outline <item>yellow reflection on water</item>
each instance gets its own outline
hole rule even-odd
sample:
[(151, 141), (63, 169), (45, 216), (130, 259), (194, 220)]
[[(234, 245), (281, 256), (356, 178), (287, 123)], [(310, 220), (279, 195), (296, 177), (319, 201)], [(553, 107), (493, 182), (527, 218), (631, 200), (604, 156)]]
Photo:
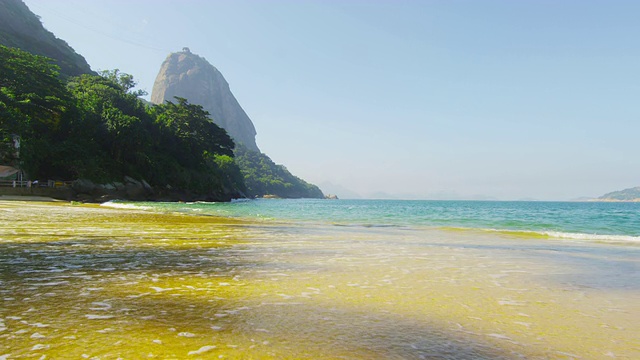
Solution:
[[(413, 358), (417, 359), (504, 358), (639, 358), (639, 289), (590, 287), (575, 281), (551, 280), (573, 275), (577, 268), (570, 262), (550, 261), (557, 255), (539, 239), (531, 239), (527, 249), (519, 249), (510, 238), (456, 232), (353, 229), (301, 226), (293, 224), (258, 224), (240, 220), (61, 204), (0, 202), (0, 358), (94, 358), (98, 359), (167, 358), (294, 358)], [(599, 254), (577, 254), (597, 261)], [(638, 259), (622, 258), (632, 264)]]

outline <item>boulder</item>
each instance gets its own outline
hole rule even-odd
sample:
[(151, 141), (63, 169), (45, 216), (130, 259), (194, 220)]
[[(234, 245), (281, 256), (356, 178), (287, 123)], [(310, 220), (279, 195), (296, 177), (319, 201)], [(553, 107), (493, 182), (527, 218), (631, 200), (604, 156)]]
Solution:
[(141, 183), (143, 187), (147, 192), (151, 193), (153, 192), (153, 188), (143, 179), (142, 178)]
[(93, 193), (96, 188), (96, 185), (91, 181), (87, 179), (78, 179), (72, 183), (72, 188), (76, 193), (83, 194), (89, 194)]
[(125, 184), (132, 184), (137, 185), (142, 187), (142, 183), (140, 181), (136, 180), (131, 177), (127, 176), (124, 177)]
[(129, 182), (125, 185), (126, 189), (126, 194), (128, 199), (133, 200), (145, 200), (147, 195), (147, 191), (144, 188), (141, 183), (135, 184), (137, 183), (133, 183)]

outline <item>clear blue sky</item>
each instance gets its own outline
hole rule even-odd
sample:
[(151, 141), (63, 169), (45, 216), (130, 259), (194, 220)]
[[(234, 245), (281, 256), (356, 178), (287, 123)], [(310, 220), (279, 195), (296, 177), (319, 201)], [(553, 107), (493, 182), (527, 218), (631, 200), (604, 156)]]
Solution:
[(343, 1), (79, 0), (25, 0), (30, 9), (41, 17), (45, 27), (70, 44), (95, 70), (116, 68), (134, 75), (142, 88), (150, 92), (161, 63), (168, 54), (185, 46), (208, 60), (224, 74), (234, 94), (256, 126), (258, 146), (275, 161), (285, 165), (295, 174), (318, 185), (329, 181), (365, 196), (380, 196), (383, 192), (404, 198), (473, 198), (522, 199), (560, 200), (588, 196), (640, 185), (640, 1), (538, 0)]

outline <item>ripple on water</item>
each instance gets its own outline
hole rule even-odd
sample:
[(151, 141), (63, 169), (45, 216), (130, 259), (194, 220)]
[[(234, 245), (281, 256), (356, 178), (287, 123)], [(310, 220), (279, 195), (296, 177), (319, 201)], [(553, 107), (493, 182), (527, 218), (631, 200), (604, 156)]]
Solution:
[(111, 319), (115, 317), (112, 315), (106, 315), (90, 314), (86, 314), (85, 317), (86, 318), (90, 320), (100, 320)]
[(188, 352), (188, 355), (200, 355), (210, 351), (217, 348), (217, 346), (213, 345), (206, 345), (208, 346), (203, 346), (197, 350), (191, 351)]

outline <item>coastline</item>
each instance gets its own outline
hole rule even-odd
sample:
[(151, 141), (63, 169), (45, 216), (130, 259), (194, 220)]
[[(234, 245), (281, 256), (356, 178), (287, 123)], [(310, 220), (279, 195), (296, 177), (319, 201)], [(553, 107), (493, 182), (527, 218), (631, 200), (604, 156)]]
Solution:
[(138, 181), (130, 177), (125, 177), (123, 181), (106, 184), (97, 184), (85, 179), (79, 179), (72, 182), (65, 182), (61, 185), (41, 186), (20, 186), (16, 187), (6, 186), (0, 186), (0, 196), (33, 196), (51, 198), (66, 201), (75, 201), (85, 203), (102, 203), (113, 200), (134, 201), (190, 202), (194, 201), (227, 202), (243, 195), (234, 192), (226, 191), (204, 194), (198, 194), (179, 189), (153, 187), (143, 180)]
[(44, 196), (24, 195), (0, 195), (0, 202), (5, 201), (18, 201), (41, 202), (67, 202), (66, 200), (62, 200)]
[(244, 358), (415, 358), (444, 357), (498, 359), (531, 358), (605, 358), (610, 355), (633, 358), (640, 354), (631, 344), (637, 331), (640, 298), (633, 271), (638, 250), (585, 243), (561, 242), (486, 233), (320, 225), (265, 223), (244, 219), (132, 208), (113, 208), (90, 204), (6, 200), (0, 202), (0, 295), (4, 302), (0, 314), (0, 357), (59, 357), (142, 358), (151, 354), (159, 358), (215, 357)]
[(589, 200), (586, 202), (618, 202), (625, 203), (623, 202), (633, 203), (640, 202), (640, 198), (636, 198), (636, 199), (625, 200), (615, 199), (595, 199)]

